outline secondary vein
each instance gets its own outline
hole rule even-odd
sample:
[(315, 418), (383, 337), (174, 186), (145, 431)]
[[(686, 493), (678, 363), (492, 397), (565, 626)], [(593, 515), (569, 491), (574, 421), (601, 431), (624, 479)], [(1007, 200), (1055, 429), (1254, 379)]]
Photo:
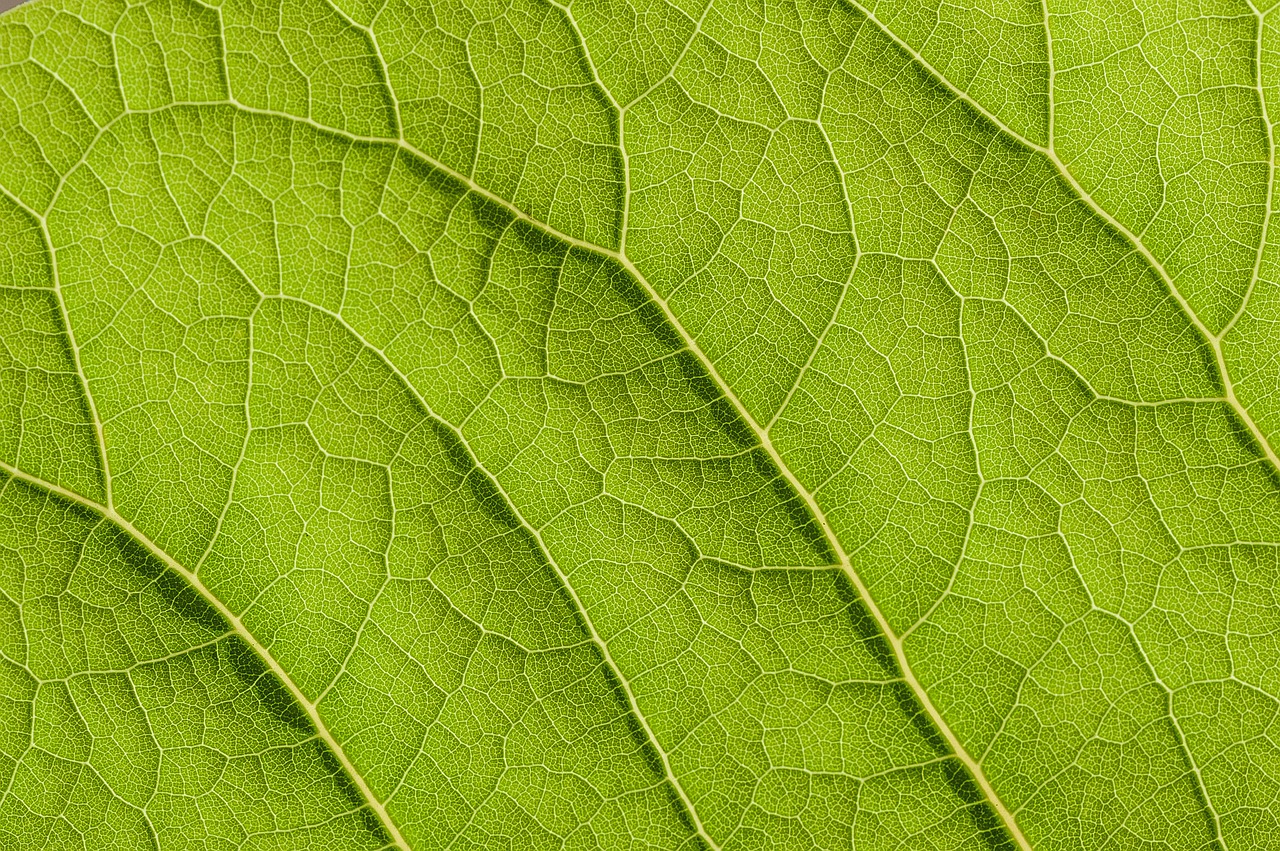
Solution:
[(1022, 834), (1012, 814), (994, 791), (977, 760), (971, 757), (930, 699), (927, 692), (914, 674), (904, 651), (902, 641), (895, 633), (856, 570), (813, 495), (792, 472), (772, 443), (768, 433), (748, 411), (717, 371), (712, 361), (678, 322), (665, 300), (658, 295), (629, 260), (624, 257), (619, 260), (638, 280), (652, 299), (661, 307), (668, 321), (684, 339), (689, 348), (701, 361), (726, 398), (749, 426), (781, 474), (805, 503), (812, 516), (816, 519), (837, 556), (841, 568), (853, 585), (889, 644), (904, 679), (933, 723), (957, 757), (966, 767), (1014, 840), (1023, 851), (1032, 851), (1030, 844)]
[(459, 429), (435, 412), (413, 384), (383, 352), (369, 342), (340, 315), (308, 302), (288, 296), (271, 296), (277, 299), (298, 302), (331, 318), (356, 340), (379, 358), (413, 397), (425, 415), (449, 431), (466, 452), (475, 469), (487, 478), (504, 500), (526, 532), (534, 539), (542, 556), (555, 574), (581, 616), (591, 641), (596, 645), (608, 667), (618, 679), (630, 713), (642, 729), (662, 764), (666, 780), (671, 784), (700, 838), (715, 851), (719, 851), (719, 846), (712, 838), (702, 823), (695, 806), (683, 788), (670, 764), (669, 758), (640, 709), (627, 677), (613, 659), (607, 643), (595, 627), (590, 614), (535, 526), (526, 520), (519, 508), (475, 454)]

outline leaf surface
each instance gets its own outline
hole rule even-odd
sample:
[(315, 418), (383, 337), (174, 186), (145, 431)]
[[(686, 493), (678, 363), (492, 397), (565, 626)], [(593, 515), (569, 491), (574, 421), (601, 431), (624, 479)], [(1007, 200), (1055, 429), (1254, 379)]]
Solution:
[(0, 837), (18, 848), (1263, 848), (1280, 829), (1280, 599), (1280, 276), (1270, 241), (1277, 69), (1275, 16), (1237, 4), (778, 2), (627, 0), (466, 2), (35, 0), (0, 19)]

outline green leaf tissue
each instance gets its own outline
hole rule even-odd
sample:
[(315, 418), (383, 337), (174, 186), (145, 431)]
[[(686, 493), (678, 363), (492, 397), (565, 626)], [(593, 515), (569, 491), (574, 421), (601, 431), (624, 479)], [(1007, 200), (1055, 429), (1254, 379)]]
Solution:
[(0, 15), (0, 848), (62, 851), (337, 849), (1016, 851), (1245, 851), (1280, 848), (1280, 228), (1273, 216), (1280, 89), (1280, 11), (1231, 0), (34, 0)]

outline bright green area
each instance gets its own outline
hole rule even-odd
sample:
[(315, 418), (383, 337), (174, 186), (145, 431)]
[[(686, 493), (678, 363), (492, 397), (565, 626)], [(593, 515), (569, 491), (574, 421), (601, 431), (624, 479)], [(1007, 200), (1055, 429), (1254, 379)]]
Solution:
[(1248, 7), (809, 2), (315, 2), (36, 0), (0, 20), (0, 846), (23, 848), (744, 848), (1265, 848), (1280, 827), (1280, 260), (1268, 244), (1273, 116), (1280, 115), (1280, 28)]

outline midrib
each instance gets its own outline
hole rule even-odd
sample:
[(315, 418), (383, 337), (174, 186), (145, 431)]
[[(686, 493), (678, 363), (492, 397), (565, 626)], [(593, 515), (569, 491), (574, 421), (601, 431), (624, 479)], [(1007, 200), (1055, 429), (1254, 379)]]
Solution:
[[(500, 207), (515, 218), (566, 244), (612, 260), (623, 266), (662, 311), (667, 322), (708, 372), (719, 390), (748, 425), (779, 471), (803, 501), (837, 556), (839, 565), (856, 589), (891, 648), (904, 680), (937, 730), (972, 777), (1012, 838), (1023, 851), (1032, 851), (1032, 847), (1020, 831), (1012, 814), (995, 792), (978, 762), (967, 751), (943, 718), (914, 674), (904, 651), (902, 643), (875, 602), (869, 590), (852, 566), (851, 561), (813, 495), (792, 472), (772, 443), (767, 432), (746, 409), (692, 335), (688, 333), (670, 307), (625, 254), (564, 233), (531, 215), (472, 179), (419, 150), (403, 139), (359, 136), (330, 128), (313, 121), (270, 110), (264, 110), (233, 104), (236, 108), (251, 114), (259, 114), (308, 124), (322, 131), (358, 142), (395, 146), (463, 185), (470, 191)], [(680, 789), (673, 772), (670, 777)], [(659, 753), (665, 753), (657, 741)], [(692, 801), (685, 802), (692, 809)]]

